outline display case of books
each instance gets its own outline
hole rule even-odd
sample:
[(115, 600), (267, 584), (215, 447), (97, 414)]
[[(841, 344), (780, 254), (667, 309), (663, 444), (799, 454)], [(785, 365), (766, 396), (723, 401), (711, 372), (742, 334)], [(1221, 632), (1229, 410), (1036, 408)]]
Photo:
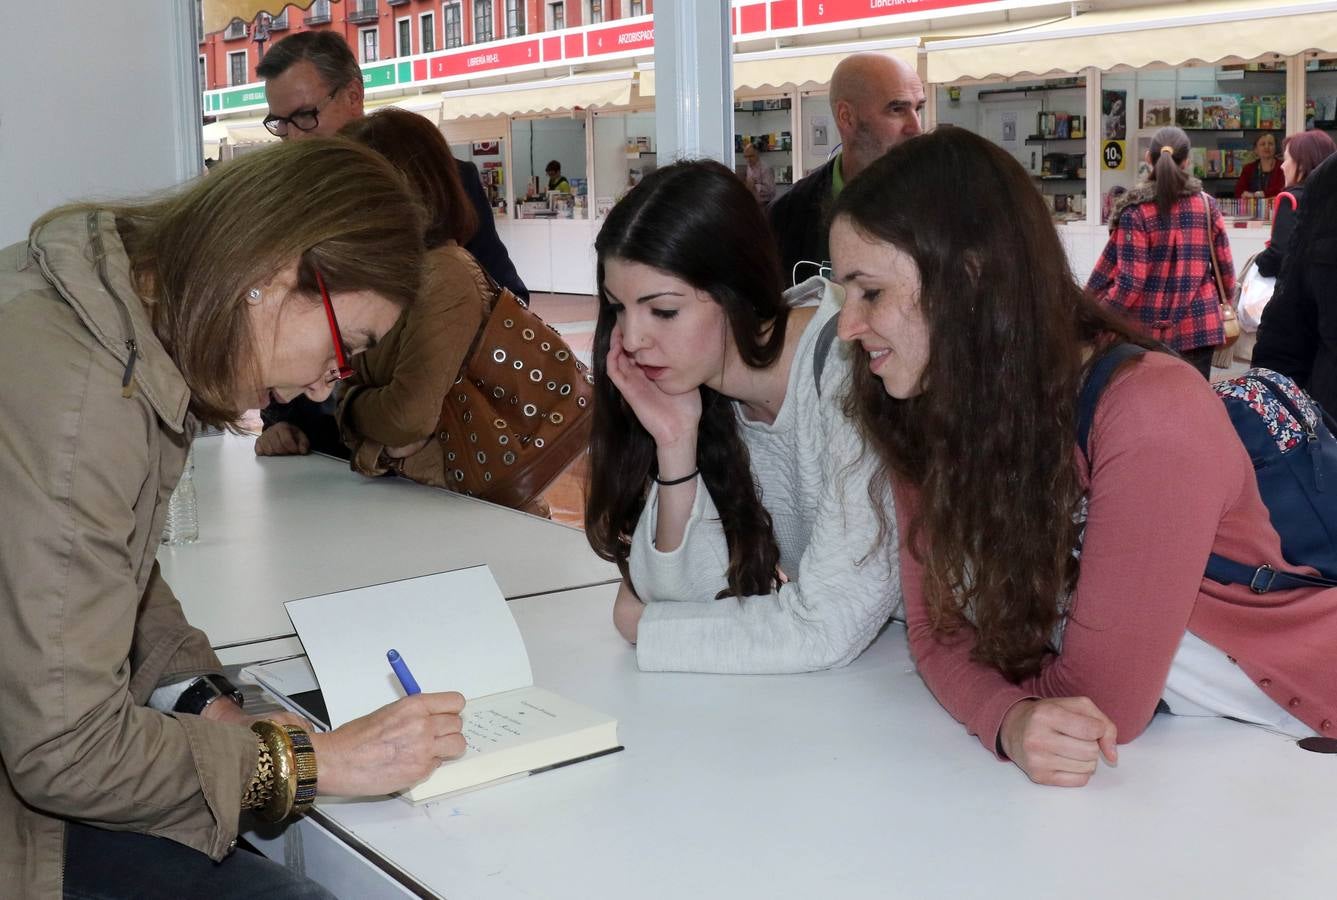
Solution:
[(743, 156), (744, 145), (751, 144), (760, 152), (761, 164), (770, 168), (774, 172), (777, 197), (786, 192), (795, 180), (793, 165), (793, 99), (789, 96), (736, 100), (734, 107), (734, 169), (741, 176), (746, 172), (746, 162)]

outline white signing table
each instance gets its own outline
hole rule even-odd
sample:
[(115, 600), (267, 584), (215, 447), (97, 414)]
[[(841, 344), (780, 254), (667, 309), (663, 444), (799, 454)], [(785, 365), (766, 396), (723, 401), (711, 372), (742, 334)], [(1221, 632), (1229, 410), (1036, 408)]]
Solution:
[(197, 437), (194, 450), (200, 538), (194, 545), (162, 548), (158, 555), (162, 574), (179, 599), (188, 620), (205, 632), (225, 663), (247, 662), (301, 652), (282, 603), (289, 600), (480, 564), (488, 563), (507, 599), (616, 581), (617, 568), (594, 555), (581, 531), (506, 508), (395, 478), (368, 479), (349, 470), (347, 463), (321, 456), (257, 458), (253, 451), (254, 438), (229, 435)]
[(493, 900), (507, 898), (681, 900), (685, 898), (1048, 898), (1250, 898), (1330, 896), (1337, 881), (1337, 757), (1307, 753), (1285, 738), (1229, 721), (1160, 716), (1137, 742), (1120, 748), (1119, 768), (1103, 767), (1085, 789), (1034, 786), (1011, 764), (999, 763), (939, 707), (912, 669), (902, 627), (891, 625), (851, 667), (806, 675), (754, 677), (642, 673), (609, 622), (613, 585), (516, 600), (510, 604), (526, 639), (537, 684), (618, 717), (624, 752), (414, 807), (396, 798), (319, 803), (310, 817), (265, 840), (251, 836), (267, 853), (300, 868), (344, 898), (424, 896)]

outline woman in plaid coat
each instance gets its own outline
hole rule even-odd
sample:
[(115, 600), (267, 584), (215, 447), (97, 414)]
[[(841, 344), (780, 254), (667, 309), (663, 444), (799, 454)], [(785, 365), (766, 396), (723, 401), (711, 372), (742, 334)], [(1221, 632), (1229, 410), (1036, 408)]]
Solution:
[(1173, 349), (1209, 378), (1213, 349), (1224, 342), (1224, 327), (1220, 309), (1221, 298), (1212, 269), (1213, 247), (1227, 297), (1234, 291), (1235, 277), (1233, 263), (1221, 213), (1214, 200), (1203, 192), (1201, 183), (1187, 173), (1190, 143), (1183, 130), (1173, 126), (1160, 129), (1152, 138), (1148, 161), (1153, 167), (1151, 179), (1120, 197), (1110, 216), (1110, 239), (1086, 287), (1092, 296), (1130, 317), (1143, 331)]

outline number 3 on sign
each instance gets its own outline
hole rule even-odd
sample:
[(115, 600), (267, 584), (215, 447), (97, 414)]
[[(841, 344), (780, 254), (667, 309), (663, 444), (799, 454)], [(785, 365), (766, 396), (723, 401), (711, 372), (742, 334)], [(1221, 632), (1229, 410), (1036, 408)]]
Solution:
[(1121, 140), (1106, 140), (1102, 146), (1102, 159), (1104, 168), (1108, 170), (1124, 170), (1126, 154), (1126, 142)]

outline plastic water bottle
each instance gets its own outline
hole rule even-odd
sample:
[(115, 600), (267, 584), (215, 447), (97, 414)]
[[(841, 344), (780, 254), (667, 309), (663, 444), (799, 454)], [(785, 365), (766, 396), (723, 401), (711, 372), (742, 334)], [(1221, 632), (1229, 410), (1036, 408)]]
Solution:
[(194, 543), (199, 538), (196, 488), (193, 481), (193, 447), (188, 453), (182, 475), (169, 500), (167, 514), (161, 541), (165, 545), (179, 546)]

